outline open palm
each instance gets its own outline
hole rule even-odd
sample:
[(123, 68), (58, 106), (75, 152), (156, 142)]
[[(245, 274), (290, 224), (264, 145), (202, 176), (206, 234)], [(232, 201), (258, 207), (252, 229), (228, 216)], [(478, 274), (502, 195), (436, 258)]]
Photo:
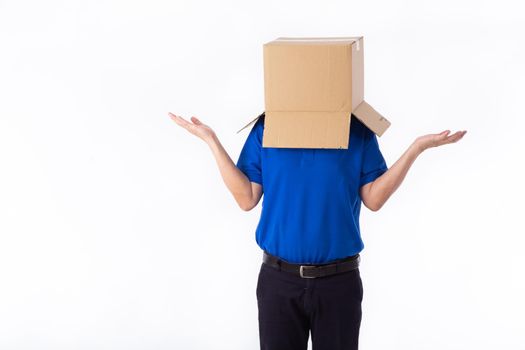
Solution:
[(192, 123), (179, 116), (169, 112), (171, 119), (175, 121), (179, 125), (189, 131), (189, 132), (207, 142), (215, 136), (214, 131), (208, 126), (202, 123), (197, 117), (193, 116), (191, 118)]
[(421, 151), (423, 151), (429, 148), (434, 147), (440, 146), (445, 144), (454, 143), (458, 141), (466, 134), (466, 130), (462, 131), (458, 131), (449, 136), (450, 130), (446, 130), (442, 132), (437, 134), (430, 134), (421, 136), (416, 139), (415, 142)]

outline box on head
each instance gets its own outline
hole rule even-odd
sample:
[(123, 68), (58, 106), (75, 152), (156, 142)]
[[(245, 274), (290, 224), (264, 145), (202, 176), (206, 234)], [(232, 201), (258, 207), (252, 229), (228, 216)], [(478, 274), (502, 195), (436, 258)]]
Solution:
[[(364, 80), (363, 37), (346, 37), (302, 38), (280, 37), (263, 45), (264, 65), (265, 123), (263, 138), (263, 147), (292, 148), (325, 148), (348, 149), (351, 117), (352, 114), (377, 135), (380, 136), (387, 130), (391, 123), (367, 103), (364, 99)], [(237, 132), (239, 132), (260, 119), (261, 114)]]

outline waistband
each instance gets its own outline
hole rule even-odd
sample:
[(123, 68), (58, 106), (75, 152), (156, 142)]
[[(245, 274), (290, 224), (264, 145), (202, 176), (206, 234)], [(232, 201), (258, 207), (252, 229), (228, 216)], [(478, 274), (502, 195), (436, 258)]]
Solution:
[(263, 250), (263, 263), (268, 265), (281, 271), (285, 271), (293, 273), (303, 278), (315, 278), (327, 276), (352, 270), (358, 268), (360, 263), (360, 255), (358, 254), (323, 264), (299, 264), (289, 263), (278, 257), (270, 254)]

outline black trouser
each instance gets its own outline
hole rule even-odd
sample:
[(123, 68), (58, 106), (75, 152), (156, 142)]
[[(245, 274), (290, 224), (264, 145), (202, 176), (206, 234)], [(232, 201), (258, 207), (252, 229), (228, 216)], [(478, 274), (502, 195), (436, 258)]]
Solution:
[(258, 305), (259, 331), (261, 350), (307, 350), (309, 331), (311, 331), (313, 350), (353, 350), (358, 349), (358, 338), (362, 315), (361, 306), (363, 295), (363, 289), (359, 268), (338, 274), (316, 278), (304, 278), (289, 272), (281, 271), (262, 263), (257, 284), (256, 292)]

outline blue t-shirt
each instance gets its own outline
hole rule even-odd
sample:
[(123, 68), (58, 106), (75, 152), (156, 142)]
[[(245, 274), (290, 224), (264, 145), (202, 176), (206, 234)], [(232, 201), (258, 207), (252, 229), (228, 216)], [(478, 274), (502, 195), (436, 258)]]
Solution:
[(364, 247), (360, 232), (359, 221), (361, 202), (359, 191), (360, 186), (373, 181), (389, 169), (380, 151), (376, 135), (356, 118), (352, 115), (351, 119), (349, 149), (266, 148), (262, 146), (264, 115), (254, 124), (241, 151), (236, 166), (253, 182), (261, 184), (263, 189), (262, 210), (256, 232), (256, 241), (260, 248), (291, 263), (314, 264), (324, 263), (359, 253)]

